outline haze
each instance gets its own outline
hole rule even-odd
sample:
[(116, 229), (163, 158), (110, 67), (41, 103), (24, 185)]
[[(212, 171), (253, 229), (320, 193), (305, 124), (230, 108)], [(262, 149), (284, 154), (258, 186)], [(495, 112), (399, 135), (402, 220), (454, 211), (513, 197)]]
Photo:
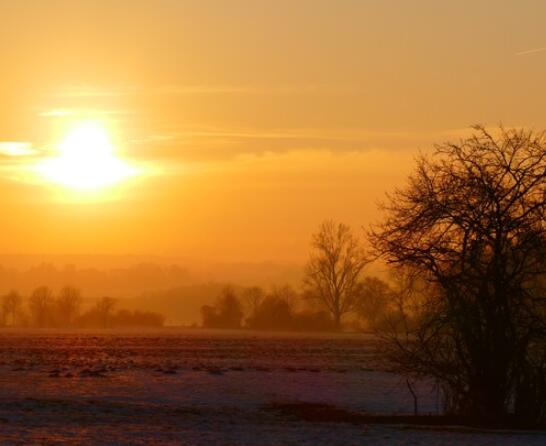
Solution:
[[(267, 1), (47, 1), (0, 1), (0, 98), (0, 147), (2, 151), (0, 175), (1, 252), (8, 254), (133, 254), (230, 261), (303, 263), (307, 256), (310, 235), (324, 218), (335, 218), (358, 228), (370, 224), (376, 216), (376, 203), (386, 191), (403, 183), (419, 150), (426, 151), (435, 143), (459, 136), (473, 123), (544, 128), (546, 58), (545, 3), (541, 1), (418, 1), (410, 2), (333, 0)], [(96, 119), (109, 128), (119, 157), (143, 168), (146, 173), (92, 193), (81, 193), (30, 175), (27, 167), (50, 154), (69, 121)]]

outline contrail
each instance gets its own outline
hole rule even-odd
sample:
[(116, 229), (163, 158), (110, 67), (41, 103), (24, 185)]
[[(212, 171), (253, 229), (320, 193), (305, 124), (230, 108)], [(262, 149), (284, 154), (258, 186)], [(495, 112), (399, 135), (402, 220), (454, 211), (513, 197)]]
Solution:
[(525, 55), (537, 53), (546, 51), (546, 47), (540, 47), (542, 48), (537, 48), (523, 51), (515, 53), (516, 56), (520, 56)]

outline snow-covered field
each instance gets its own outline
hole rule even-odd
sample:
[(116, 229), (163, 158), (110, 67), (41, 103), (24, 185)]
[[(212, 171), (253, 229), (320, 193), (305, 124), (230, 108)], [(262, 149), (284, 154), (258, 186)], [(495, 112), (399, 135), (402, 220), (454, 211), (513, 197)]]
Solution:
[[(413, 410), (413, 401), (400, 377), (381, 370), (374, 359), (376, 342), (373, 338), (362, 335), (302, 335), (204, 331), (200, 330), (166, 330), (158, 332), (0, 332), (0, 444), (68, 444), (249, 445), (546, 445), (546, 433), (481, 432), (459, 428), (436, 429), (409, 427), (316, 422), (294, 419), (269, 409), (271, 403), (301, 402), (327, 404), (354, 412), (381, 414), (410, 414)], [(420, 412), (437, 413), (436, 396), (425, 382), (418, 385)]]

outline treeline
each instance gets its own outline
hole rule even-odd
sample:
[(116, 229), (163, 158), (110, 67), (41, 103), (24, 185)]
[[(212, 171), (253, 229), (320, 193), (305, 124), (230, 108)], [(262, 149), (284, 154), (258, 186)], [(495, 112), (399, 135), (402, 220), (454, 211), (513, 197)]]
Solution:
[[(202, 326), (206, 328), (231, 329), (247, 328), (256, 330), (313, 331), (334, 331), (339, 329), (334, 316), (322, 302), (316, 298), (309, 288), (300, 292), (289, 286), (275, 287), (268, 292), (257, 286), (239, 289), (228, 287), (224, 288), (213, 305), (205, 305), (201, 307)], [(359, 282), (353, 295), (351, 307), (344, 328), (359, 331), (375, 331), (381, 327), (395, 323), (399, 316), (397, 284), (390, 284), (376, 277), (365, 277)]]
[(292, 287), (287, 286), (280, 288), (274, 288), (269, 294), (259, 287), (246, 288), (238, 292), (233, 287), (226, 287), (222, 292), (214, 305), (204, 305), (201, 310), (203, 327), (210, 328), (235, 329), (246, 328), (260, 330), (279, 330), (312, 331), (328, 330), (332, 329), (332, 323), (327, 313), (323, 311), (314, 311), (306, 309), (298, 309), (298, 303), (299, 295)]
[(99, 328), (136, 327), (160, 327), (164, 325), (165, 317), (161, 314), (148, 311), (131, 311), (124, 309), (117, 309), (118, 300), (110, 297), (103, 297), (97, 300), (93, 306), (85, 311), (82, 311), (82, 299), (81, 292), (76, 288), (67, 285), (57, 293), (44, 285), (35, 289), (28, 297), (24, 297), (16, 291), (12, 291), (0, 298), (0, 326), (48, 328)]
[[(465, 423), (499, 427), (546, 428), (546, 132), (501, 128), (495, 133), (476, 125), (474, 134), (458, 142), (437, 145), (432, 156), (422, 156), (404, 188), (396, 190), (382, 206), (382, 219), (365, 233), (365, 240), (345, 224), (326, 220), (313, 236), (301, 294), (287, 288), (266, 293), (257, 288), (240, 291), (225, 290), (215, 305), (202, 307), (203, 326), (222, 328), (289, 329), (341, 329), (351, 323), (361, 323), (378, 332), (389, 368), (405, 376), (408, 381), (426, 378), (434, 382), (445, 413), (456, 416)], [(389, 283), (364, 275), (365, 266), (378, 258), (390, 267), (392, 278)]]
[(233, 288), (225, 288), (214, 305), (204, 305), (201, 310), (203, 327), (212, 328), (245, 328), (261, 330), (340, 331), (345, 329), (375, 331), (389, 329), (399, 330), (417, 322), (405, 302), (407, 292), (414, 293), (413, 283), (408, 283), (407, 277), (401, 274), (393, 274), (389, 283), (379, 278), (364, 274), (364, 268), (371, 261), (362, 241), (346, 224), (326, 220), (313, 236), (309, 259), (306, 268), (300, 292), (289, 286), (277, 287), (267, 293), (260, 287), (244, 288), (238, 292)]

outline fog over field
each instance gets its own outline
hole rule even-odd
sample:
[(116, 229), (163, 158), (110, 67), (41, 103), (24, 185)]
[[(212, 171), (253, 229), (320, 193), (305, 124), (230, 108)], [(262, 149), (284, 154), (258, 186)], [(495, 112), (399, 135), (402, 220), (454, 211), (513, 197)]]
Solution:
[(278, 283), (300, 285), (303, 275), (303, 263), (287, 263), (271, 261), (251, 262), (223, 262), (211, 260), (190, 259), (182, 257), (133, 255), (25, 255), (16, 254), (12, 255), (0, 255), (1, 289), (20, 288), (26, 291), (40, 285), (56, 287), (70, 284), (79, 286), (93, 296), (109, 293), (124, 296), (137, 292), (171, 288), (176, 286), (206, 282), (235, 283), (245, 286), (257, 285), (266, 287)]
[(0, 260), (0, 294), (15, 290), (27, 296), (37, 287), (46, 286), (56, 291), (68, 285), (81, 290), (84, 307), (91, 306), (96, 299), (106, 296), (121, 299), (122, 306), (131, 309), (154, 311), (166, 314), (168, 325), (188, 325), (200, 323), (200, 306), (213, 303), (225, 286), (260, 286), (266, 288), (279, 284), (300, 287), (303, 275), (303, 265), (270, 262), (252, 263), (212, 262), (155, 256), (75, 255), (1, 255)]

